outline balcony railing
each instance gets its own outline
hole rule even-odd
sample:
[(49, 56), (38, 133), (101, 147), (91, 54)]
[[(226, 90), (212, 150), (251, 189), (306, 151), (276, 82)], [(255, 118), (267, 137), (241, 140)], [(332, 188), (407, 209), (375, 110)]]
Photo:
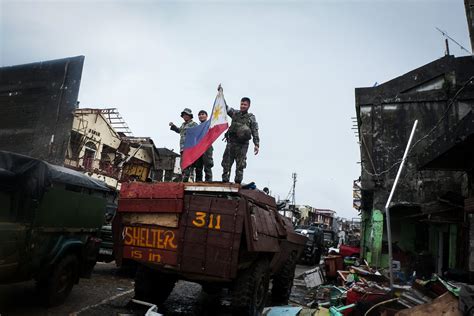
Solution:
[(84, 157), (85, 158), (73, 159), (66, 158), (64, 165), (69, 168), (80, 171), (85, 171), (107, 176), (115, 179), (119, 180), (121, 176), (122, 168), (115, 166), (110, 162), (92, 158), (88, 158)]

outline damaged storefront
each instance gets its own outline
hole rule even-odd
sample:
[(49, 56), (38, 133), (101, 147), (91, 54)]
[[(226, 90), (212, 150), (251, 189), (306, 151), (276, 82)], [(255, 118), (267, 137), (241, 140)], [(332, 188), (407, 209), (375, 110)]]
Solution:
[(442, 139), (447, 139), (460, 123), (470, 117), (474, 102), (474, 87), (470, 82), (474, 73), (474, 60), (470, 57), (456, 57), (448, 55), (376, 87), (356, 89), (356, 102), (361, 158), (361, 202), (362, 230), (361, 247), (362, 255), (371, 265), (382, 268), (388, 267), (388, 247), (384, 209), (406, 146), (414, 121), (418, 119), (418, 125), (390, 209), (394, 266), (397, 271), (396, 278), (400, 280), (407, 279), (415, 273), (417, 277), (429, 277), (434, 273), (456, 279), (464, 279), (470, 270), (468, 256), (470, 236), (469, 222), (463, 201), (469, 194), (469, 177), (463, 168), (428, 168), (427, 161), (437, 158), (435, 152), (430, 156), (428, 148)]
[(457, 258), (464, 271), (469, 272), (469, 279), (471, 283), (474, 279), (474, 221), (473, 217), (474, 209), (474, 193), (473, 189), (474, 179), (473, 166), (474, 168), (474, 113), (471, 111), (455, 126), (449, 132), (438, 139), (429, 146), (420, 160), (422, 169), (427, 170), (456, 171), (464, 172), (467, 177), (467, 195), (457, 201), (459, 207), (463, 207), (463, 211), (458, 211), (455, 218), (462, 223), (463, 228), (461, 236), (461, 245), (453, 244), (454, 248), (459, 250), (459, 257)]

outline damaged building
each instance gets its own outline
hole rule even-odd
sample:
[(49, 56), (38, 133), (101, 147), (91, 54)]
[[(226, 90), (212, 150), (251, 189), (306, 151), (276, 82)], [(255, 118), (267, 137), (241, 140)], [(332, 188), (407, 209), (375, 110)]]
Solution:
[(157, 148), (150, 137), (134, 137), (118, 111), (114, 108), (98, 109), (78, 108), (79, 102), (77, 101), (85, 56), (68, 58), (0, 68), (0, 149), (9, 151), (37, 158), (83, 172), (92, 177), (105, 181), (108, 185), (119, 189), (119, 183), (126, 181), (171, 181), (176, 175), (176, 163), (179, 155), (165, 148)]
[(435, 163), (443, 150), (428, 150), (444, 142), (443, 153), (451, 145), (456, 144), (458, 125), (473, 127), (472, 112), (474, 104), (474, 86), (471, 82), (474, 71), (474, 61), (472, 57), (456, 57), (448, 55), (378, 86), (369, 88), (359, 88), (355, 91), (361, 162), (361, 197), (362, 235), (361, 242), (362, 254), (371, 264), (381, 267), (388, 267), (386, 227), (384, 209), (415, 120), (419, 122), (408, 156), (390, 207), (392, 238), (394, 246), (393, 259), (401, 262), (404, 269), (422, 274), (473, 271), (469, 265), (470, 225), (470, 218), (465, 208), (465, 199), (470, 195), (469, 166), (472, 161), (461, 151), (455, 152), (456, 159), (466, 159), (470, 162), (463, 165), (453, 161), (455, 168), (448, 168)]
[[(315, 225), (329, 229), (333, 229), (334, 218), (336, 212), (332, 210), (326, 209), (318, 209), (309, 205), (298, 205), (294, 206), (288, 203), (287, 211), (294, 210), (298, 217), (298, 222), (297, 220), (298, 225)], [(281, 210), (285, 212), (285, 209)]]
[(72, 130), (64, 164), (67, 167), (84, 172), (95, 178), (105, 181), (109, 186), (118, 187), (120, 182), (135, 181), (171, 181), (174, 175), (177, 154), (165, 148), (156, 148), (151, 137), (133, 137), (118, 111), (114, 108), (101, 109), (82, 108), (75, 110)]

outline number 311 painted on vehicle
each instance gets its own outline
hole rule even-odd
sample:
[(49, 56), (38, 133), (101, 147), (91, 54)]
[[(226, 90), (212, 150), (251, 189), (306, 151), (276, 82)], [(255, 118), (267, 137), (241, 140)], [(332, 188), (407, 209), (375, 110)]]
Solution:
[(208, 221), (208, 226), (206, 227), (213, 229), (220, 230), (221, 228), (220, 223), (221, 225), (221, 215), (207, 214), (209, 213), (201, 212), (195, 212), (195, 218), (192, 222), (194, 226), (199, 227), (204, 227), (207, 223)]

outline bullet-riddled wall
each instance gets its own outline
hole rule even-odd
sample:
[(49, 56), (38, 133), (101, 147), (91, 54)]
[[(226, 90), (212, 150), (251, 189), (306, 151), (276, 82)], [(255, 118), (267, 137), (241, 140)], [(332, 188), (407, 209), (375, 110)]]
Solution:
[[(373, 222), (373, 217), (383, 211), (403, 155), (414, 121), (418, 119), (418, 126), (413, 139), (413, 147), (410, 152), (392, 202), (391, 214), (394, 222), (410, 219), (410, 221), (423, 221), (428, 225), (433, 222), (426, 214), (436, 214), (440, 225), (450, 225), (444, 216), (446, 212), (461, 212), (450, 219), (455, 222), (462, 219), (462, 206), (455, 204), (459, 197), (465, 196), (466, 178), (462, 172), (446, 171), (420, 171), (420, 157), (428, 146), (448, 132), (471, 111), (474, 103), (474, 95), (470, 86), (463, 87), (474, 72), (474, 62), (471, 57), (456, 58), (452, 56), (446, 56), (377, 87), (356, 89), (356, 107), (358, 122), (361, 159), (361, 183), (362, 191), (361, 206), (365, 226), (363, 254), (369, 252), (377, 265), (381, 263), (381, 256), (373, 253), (381, 250), (373, 249), (374, 241), (369, 239), (374, 236), (373, 227), (366, 224)], [(403, 239), (413, 238), (411, 233), (400, 231), (395, 235), (405, 246), (409, 241)], [(446, 238), (452, 238), (450, 243), (458, 237), (448, 234)], [(386, 235), (385, 228), (381, 238)]]

